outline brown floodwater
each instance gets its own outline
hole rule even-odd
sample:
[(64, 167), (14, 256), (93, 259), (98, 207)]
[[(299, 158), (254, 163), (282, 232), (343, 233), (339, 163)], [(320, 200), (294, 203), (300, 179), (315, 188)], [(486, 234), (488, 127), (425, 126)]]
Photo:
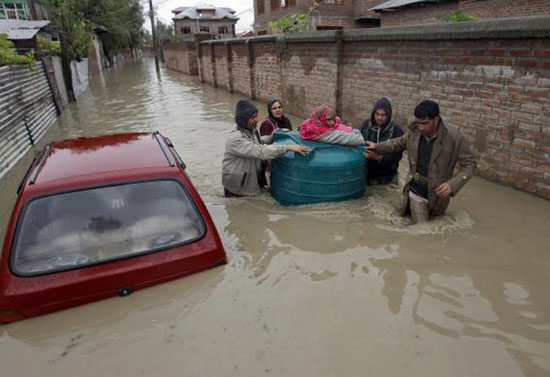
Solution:
[[(0, 376), (20, 376), (334, 376), (550, 376), (550, 202), (476, 177), (452, 202), (448, 215), (426, 225), (412, 226), (394, 213), (400, 198), (399, 187), (370, 187), (363, 198), (347, 202), (296, 207), (281, 207), (269, 195), (244, 199), (224, 199), (221, 184), (221, 162), (225, 138), (231, 128), (235, 103), (242, 97), (201, 83), (195, 78), (163, 68), (158, 78), (150, 58), (117, 67), (92, 80), (91, 88), (66, 109), (42, 141), (115, 132), (159, 130), (169, 136), (189, 167), (187, 171), (208, 206), (228, 254), (228, 265), (140, 291), (124, 298), (114, 298), (0, 327)], [(31, 151), (0, 181), (2, 237), (18, 184), (32, 157)], [(265, 104), (259, 102), (260, 118), (265, 116)], [(301, 119), (290, 117), (296, 127)]]

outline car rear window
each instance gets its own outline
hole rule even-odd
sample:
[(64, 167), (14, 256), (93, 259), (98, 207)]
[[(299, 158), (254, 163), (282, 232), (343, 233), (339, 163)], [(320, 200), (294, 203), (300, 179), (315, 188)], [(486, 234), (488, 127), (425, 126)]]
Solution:
[(16, 232), (15, 246), (12, 250), (11, 267), (15, 274), (26, 276), (61, 271), (165, 249), (202, 238), (205, 232), (204, 222), (183, 186), (174, 181), (165, 180), (134, 183), (96, 188), (53, 195), (32, 200), (27, 206)]

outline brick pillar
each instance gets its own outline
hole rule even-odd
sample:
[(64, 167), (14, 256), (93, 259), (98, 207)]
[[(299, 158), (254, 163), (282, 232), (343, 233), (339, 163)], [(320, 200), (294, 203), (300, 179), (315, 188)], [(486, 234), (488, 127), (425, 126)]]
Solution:
[(280, 99), (284, 105), (287, 103), (285, 96), (285, 76), (284, 61), (285, 61), (284, 57), (287, 52), (287, 43), (284, 35), (279, 36), (276, 41), (279, 48), (278, 59), (279, 72), (280, 76), (279, 75), (280, 91)]
[(215, 87), (217, 87), (217, 71), (216, 66), (215, 51), (214, 44), (210, 43), (209, 42), (210, 50), (210, 56), (212, 68), (212, 81), (213, 79), (212, 85)]
[(198, 68), (198, 73), (201, 83), (204, 83), (204, 71), (202, 61), (201, 41), (196, 39), (195, 43), (196, 47), (196, 52)]
[(251, 41), (247, 39), (246, 46), (247, 44), (248, 53), (248, 57), (247, 62), (248, 60), (249, 75), (250, 93), (250, 97), (252, 100), (256, 99), (256, 94), (254, 76), (254, 57), (253, 44), (249, 42)]
[(337, 30), (335, 37), (335, 53), (336, 75), (335, 110), (337, 114), (342, 114), (343, 107), (342, 104), (343, 75), (343, 63), (344, 65), (343, 55), (344, 51), (343, 50), (344, 43), (343, 42), (343, 30)]
[(227, 90), (231, 93), (235, 92), (234, 91), (233, 82), (232, 57), (232, 53), (231, 44), (226, 41), (225, 43), (226, 62), (228, 74), (228, 86)]

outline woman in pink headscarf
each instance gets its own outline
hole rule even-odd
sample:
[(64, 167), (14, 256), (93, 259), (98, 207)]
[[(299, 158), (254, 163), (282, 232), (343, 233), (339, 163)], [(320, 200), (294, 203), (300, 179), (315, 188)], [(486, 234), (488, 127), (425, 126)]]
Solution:
[(321, 105), (313, 110), (309, 119), (305, 120), (299, 128), (299, 135), (302, 139), (333, 144), (352, 146), (359, 146), (364, 144), (364, 138), (359, 130), (345, 125), (340, 122), (340, 118), (336, 116), (334, 110), (330, 107), (326, 105)]

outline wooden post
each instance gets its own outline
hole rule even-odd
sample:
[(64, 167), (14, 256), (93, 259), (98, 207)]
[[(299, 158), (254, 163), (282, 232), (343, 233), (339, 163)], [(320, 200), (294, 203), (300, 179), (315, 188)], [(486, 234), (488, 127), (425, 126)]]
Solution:
[(74, 94), (74, 90), (72, 82), (72, 74), (70, 61), (69, 54), (69, 48), (67, 40), (64, 33), (62, 31), (59, 35), (61, 51), (61, 59), (63, 74), (69, 102), (75, 102), (76, 98)]
[(48, 81), (55, 105), (56, 106), (57, 114), (60, 115), (63, 109), (63, 105), (60, 93), (55, 76), (55, 71), (53, 66), (52, 57), (49, 55), (42, 55), (41, 58), (46, 77)]

